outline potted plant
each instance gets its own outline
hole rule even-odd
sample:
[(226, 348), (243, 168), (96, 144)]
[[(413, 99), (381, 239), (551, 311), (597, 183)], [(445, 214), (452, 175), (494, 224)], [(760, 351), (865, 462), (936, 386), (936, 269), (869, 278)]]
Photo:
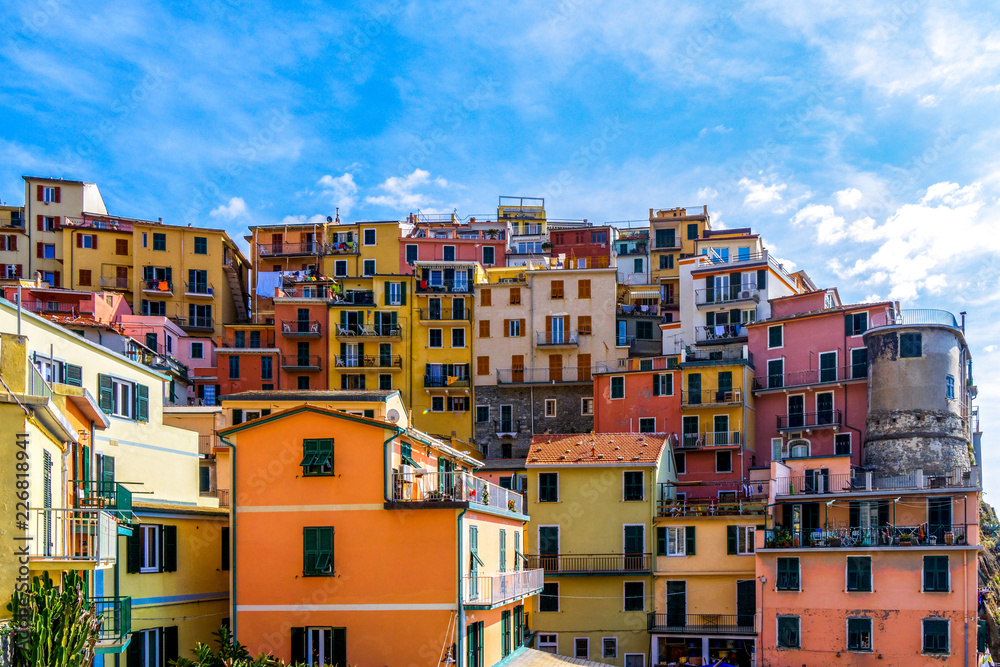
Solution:
[(799, 534), (795, 534), (792, 538), (792, 548), (796, 548), (800, 547), (801, 542)]
[(509, 512), (515, 512), (516, 510), (516, 505), (514, 500), (513, 499), (509, 499), (507, 504)]
[(959, 532), (956, 536), (956, 544), (961, 545), (965, 545), (966, 543), (966, 536), (964, 532)]
[(498, 238), (499, 230), (495, 229), (488, 229), (487, 231), (487, 235), (488, 235), (490, 239), (494, 239)]
[(768, 549), (775, 548), (776, 542), (773, 536), (769, 534), (765, 539), (765, 548)]
[(899, 535), (899, 546), (911, 546), (914, 541), (914, 534), (906, 532)]
[(777, 533), (775, 540), (778, 548), (787, 548), (791, 546), (792, 542), (791, 535), (788, 531), (782, 530)]
[(950, 531), (946, 531), (943, 536), (945, 545), (953, 545), (955, 542), (955, 536), (954, 532)]
[(547, 251), (552, 249), (552, 244), (548, 241), (546, 241), (541, 244), (542, 249)]
[(842, 541), (840, 537), (835, 535), (830, 535), (827, 541), (829, 547), (842, 547)]

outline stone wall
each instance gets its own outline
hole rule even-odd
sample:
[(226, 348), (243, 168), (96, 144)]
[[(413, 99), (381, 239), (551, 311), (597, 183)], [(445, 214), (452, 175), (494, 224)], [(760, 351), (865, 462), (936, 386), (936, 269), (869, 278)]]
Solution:
[[(593, 415), (581, 416), (582, 399), (593, 397), (593, 384), (576, 385), (545, 385), (512, 387), (508, 386), (484, 386), (476, 388), (476, 405), (490, 407), (490, 418), (488, 422), (475, 424), (475, 442), (488, 458), (502, 458), (507, 454), (515, 459), (527, 456), (533, 434), (556, 433), (583, 433), (592, 431), (594, 427)], [(512, 405), (514, 432), (514, 436), (497, 436), (500, 425), (500, 405)], [(556, 401), (556, 417), (545, 417), (545, 403), (548, 398)]]
[(864, 463), (882, 472), (893, 474), (905, 474), (921, 468), (927, 475), (940, 475), (952, 473), (956, 468), (966, 470), (971, 467), (970, 445), (964, 420), (951, 412), (914, 411), (886, 411), (869, 413), (866, 423), (866, 435), (864, 451)]

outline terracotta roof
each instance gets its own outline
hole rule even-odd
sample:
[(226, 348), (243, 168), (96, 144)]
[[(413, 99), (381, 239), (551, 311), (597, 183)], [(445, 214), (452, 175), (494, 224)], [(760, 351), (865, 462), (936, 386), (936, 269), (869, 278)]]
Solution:
[(598, 433), (596, 434), (555, 434), (534, 436), (526, 460), (526, 467), (560, 465), (653, 465), (658, 461), (666, 441), (667, 434), (657, 433)]

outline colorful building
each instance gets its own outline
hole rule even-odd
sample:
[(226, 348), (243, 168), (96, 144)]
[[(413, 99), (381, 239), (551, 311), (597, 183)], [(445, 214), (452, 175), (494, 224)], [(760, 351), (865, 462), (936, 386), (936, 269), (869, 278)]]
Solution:
[(677, 357), (661, 357), (656, 358), (628, 359), (622, 367), (602, 370), (594, 374), (594, 431), (598, 433), (663, 433), (670, 434), (676, 457), (682, 457), (678, 450), (681, 427), (681, 373)]
[(477, 262), (486, 267), (505, 266), (508, 234), (507, 225), (500, 226), (496, 221), (470, 219), (466, 222), (459, 222), (454, 214), (447, 216), (432, 216), (417, 214), (410, 217), (411, 223), (416, 223), (407, 235), (400, 239), (399, 274), (412, 275), (417, 262), (435, 261), (454, 262)]
[(658, 484), (674, 481), (670, 447), (663, 434), (599, 433), (583, 434), (535, 435), (526, 461), (532, 552), (528, 557), (528, 565), (545, 569), (545, 585), (532, 614), (537, 649), (575, 658), (628, 667), (640, 667), (649, 664), (648, 612), (653, 611), (653, 517)]
[[(527, 518), (522, 495), (490, 484), (471, 475), (480, 464), (432, 437), (387, 421), (302, 404), (220, 431), (221, 440), (232, 448), (234, 504), (234, 634), (254, 652), (263, 651), (305, 664), (417, 664), (432, 667), (446, 661), (477, 667), (499, 663), (524, 647), (527, 618), (524, 604), (542, 588), (542, 571), (524, 568), (523, 528)], [(419, 551), (421, 585), (403, 585), (385, 573), (397, 569), (400, 554), (410, 554)], [(387, 626), (399, 629), (400, 641), (385, 641)]]
[(619, 285), (650, 285), (650, 279), (650, 231), (648, 226), (642, 228), (619, 228), (614, 242)]
[(5, 280), (28, 277), (30, 262), (29, 243), (24, 206), (11, 206), (4, 203), (0, 208), (0, 280)]
[(649, 266), (650, 282), (660, 287), (661, 312), (668, 321), (679, 320), (680, 288), (679, 260), (696, 254), (695, 241), (712, 228), (706, 205), (701, 207), (664, 209), (660, 210), (649, 209), (649, 229), (650, 239)]
[(566, 268), (607, 268), (615, 265), (615, 244), (617, 229), (608, 225), (600, 226), (582, 226), (565, 229), (559, 228), (560, 223), (552, 221), (550, 225), (550, 255), (555, 258), (561, 258)]

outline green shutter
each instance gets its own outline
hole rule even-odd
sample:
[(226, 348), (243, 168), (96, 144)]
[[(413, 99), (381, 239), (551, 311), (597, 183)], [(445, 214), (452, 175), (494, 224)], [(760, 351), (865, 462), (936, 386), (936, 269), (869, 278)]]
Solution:
[(307, 575), (315, 573), (316, 569), (315, 564), (317, 560), (318, 544), (318, 536), (317, 529), (308, 527), (303, 529), (303, 573)]
[(291, 659), (292, 665), (304, 664), (306, 660), (305, 653), (305, 627), (290, 627)]
[(506, 530), (500, 530), (499, 557), (499, 572), (505, 572), (507, 559), (506, 552)]
[(727, 555), (733, 555), (737, 554), (738, 530), (737, 526), (727, 526)]
[(714, 302), (714, 276), (709, 275), (705, 277), (705, 302), (710, 303)]
[(113, 411), (113, 385), (111, 376), (103, 374), (98, 374), (99, 398), (99, 406), (102, 411), (109, 414)]
[(127, 573), (139, 573), (141, 568), (142, 556), (141, 532), (137, 526), (127, 538)]
[(765, 289), (767, 286), (767, 269), (757, 269), (757, 289)]
[(178, 626), (169, 626), (162, 628), (163, 654), (163, 660), (162, 664), (167, 665), (177, 660), (179, 657)]
[(689, 526), (685, 528), (686, 546), (685, 551), (686, 555), (696, 555), (696, 531), (695, 526)]
[(177, 569), (177, 526), (165, 525), (162, 528), (161, 544), (162, 548), (162, 571), (167, 572), (175, 572)]
[(520, 537), (520, 532), (515, 530), (514, 535), (514, 571), (520, 571), (521, 550)]
[(135, 393), (136, 399), (136, 420), (143, 422), (149, 422), (149, 388), (145, 385), (137, 384)]
[(845, 314), (844, 318), (845, 326), (845, 336), (853, 336), (853, 318), (851, 314)]
[[(390, 283), (385, 282), (387, 283), (383, 283), (384, 297), (384, 305), (390, 305), (390, 289), (389, 291)], [(378, 314), (376, 312), (376, 317)]]
[(234, 408), (232, 412), (233, 418), (233, 425), (237, 425), (243, 423), (243, 410)]
[(653, 375), (653, 396), (660, 396), (661, 392), (660, 387), (660, 375)]
[(665, 387), (663, 390), (664, 395), (673, 395), (673, 375), (669, 373), (663, 376), (664, 380)]
[(64, 366), (65, 378), (66, 384), (73, 386), (82, 387), (82, 368), (83, 367), (71, 364), (65, 364)]
[(406, 302), (407, 290), (407, 282), (400, 282), (401, 294), (401, 305), (406, 305), (407, 301)]
[(707, 312), (706, 315), (706, 326), (710, 327), (715, 325), (715, 312)]
[(667, 549), (667, 528), (663, 526), (658, 526), (656, 529), (656, 534), (657, 556), (665, 556)]
[(143, 667), (142, 650), (137, 636), (136, 638), (128, 644), (126, 656), (126, 667)]

